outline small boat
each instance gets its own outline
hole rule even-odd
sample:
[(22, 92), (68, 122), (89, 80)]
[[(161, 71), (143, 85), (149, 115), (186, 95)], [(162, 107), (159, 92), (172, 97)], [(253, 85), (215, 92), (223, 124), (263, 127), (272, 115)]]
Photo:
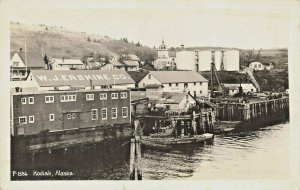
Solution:
[(209, 133), (205, 133), (201, 135), (187, 136), (181, 136), (176, 138), (174, 137), (164, 137), (146, 136), (142, 136), (141, 140), (142, 144), (143, 145), (147, 147), (162, 149), (170, 149), (175, 146), (202, 142), (207, 141), (213, 139), (214, 135)]

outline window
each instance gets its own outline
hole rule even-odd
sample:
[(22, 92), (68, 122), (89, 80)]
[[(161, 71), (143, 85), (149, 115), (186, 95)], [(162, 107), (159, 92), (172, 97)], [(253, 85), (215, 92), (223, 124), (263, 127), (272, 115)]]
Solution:
[(91, 119), (94, 120), (98, 120), (98, 109), (92, 109), (91, 112)]
[(49, 114), (49, 121), (54, 121), (55, 117), (54, 114)]
[(22, 104), (26, 104), (26, 98), (21, 98), (21, 102)]
[(117, 108), (112, 108), (112, 119), (116, 119), (117, 117)]
[(118, 93), (112, 93), (111, 96), (112, 99), (118, 99)]
[(101, 111), (102, 116), (102, 120), (106, 120), (107, 118), (107, 108), (103, 108)]
[(34, 104), (34, 97), (29, 97), (29, 104)]
[(202, 94), (202, 91), (200, 91), (200, 94)]
[(127, 118), (128, 116), (128, 107), (123, 107), (122, 110), (122, 116), (123, 118)]
[(94, 94), (86, 94), (86, 100), (89, 101), (94, 100)]
[(100, 100), (106, 100), (107, 98), (107, 93), (100, 93)]
[(71, 119), (71, 114), (67, 114), (67, 119)]
[(169, 87), (173, 86), (171, 85), (173, 84), (169, 83)]
[(19, 123), (20, 125), (25, 124), (27, 124), (27, 117), (25, 116), (21, 116), (23, 117), (19, 117)]
[(75, 119), (76, 117), (76, 113), (72, 113), (72, 119)]
[(19, 62), (13, 62), (13, 66), (16, 67), (19, 65)]
[(202, 84), (202, 82), (200, 82), (200, 87)]
[(148, 78), (150, 81), (151, 77), (151, 74), (148, 74)]
[(127, 97), (127, 92), (121, 92), (121, 99), (126, 99)]
[(54, 101), (54, 96), (45, 96), (45, 103), (53, 103)]
[(178, 83), (176, 83), (176, 87), (178, 87)]
[(29, 123), (34, 123), (34, 116), (29, 116)]
[(60, 96), (60, 101), (63, 102), (65, 101), (65, 96), (63, 95)]
[(194, 82), (194, 86), (196, 86), (196, 82)]

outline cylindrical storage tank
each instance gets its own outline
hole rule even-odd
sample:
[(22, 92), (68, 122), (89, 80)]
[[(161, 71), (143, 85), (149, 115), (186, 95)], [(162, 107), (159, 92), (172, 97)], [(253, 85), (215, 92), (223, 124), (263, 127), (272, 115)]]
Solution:
[(224, 70), (229, 71), (239, 71), (240, 67), (239, 60), (239, 51), (237, 50), (228, 50), (230, 51), (225, 51), (224, 54)]
[(222, 55), (222, 52), (220, 51), (215, 51), (215, 64), (217, 71), (221, 70)]
[(196, 67), (196, 57), (195, 52), (191, 51), (181, 51), (176, 53), (176, 61), (177, 70), (189, 70), (194, 71)]
[(212, 59), (211, 55), (212, 55), (211, 51), (199, 51), (198, 54), (198, 63), (199, 71), (207, 71), (211, 70), (211, 65)]

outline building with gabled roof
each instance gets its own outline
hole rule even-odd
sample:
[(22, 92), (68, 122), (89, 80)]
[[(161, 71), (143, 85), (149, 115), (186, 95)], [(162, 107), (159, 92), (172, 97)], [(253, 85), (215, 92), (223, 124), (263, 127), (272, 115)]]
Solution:
[(22, 52), (11, 52), (10, 55), (10, 77), (11, 81), (22, 81), (26, 80), (27, 77), (31, 70), (37, 70), (46, 69), (46, 65), (43, 59), (43, 57), (41, 53), (37, 52), (26, 52), (26, 56), (25, 57), (25, 52), (20, 51)]
[(81, 69), (85, 69), (85, 66), (82, 61), (78, 58), (67, 58), (61, 57), (63, 58), (53, 58), (53, 70), (64, 70)]
[(163, 85), (163, 92), (190, 92), (192, 95), (197, 96), (207, 96), (208, 94), (208, 80), (206, 79), (200, 74), (194, 71), (149, 71), (149, 73), (139, 82), (138, 87), (142, 88), (150, 84), (158, 84)]

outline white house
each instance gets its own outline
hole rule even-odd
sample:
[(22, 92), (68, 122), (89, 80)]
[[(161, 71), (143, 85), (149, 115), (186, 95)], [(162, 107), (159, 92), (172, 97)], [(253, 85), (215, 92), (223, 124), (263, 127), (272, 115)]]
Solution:
[(88, 89), (95, 88), (93, 89), (112, 88), (118, 88), (122, 89), (133, 88), (135, 87), (135, 82), (129, 75), (126, 71), (118, 70), (105, 71), (97, 70), (68, 70), (64, 71), (60, 70), (36, 70), (32, 71), (27, 80), (28, 84), (31, 83), (27, 86), (39, 88), (37, 89), (41, 90), (70, 89), (68, 88)]
[(149, 73), (139, 82), (138, 87), (142, 88), (146, 86), (146, 85), (155, 84), (163, 85), (163, 92), (189, 92), (193, 95), (198, 96), (208, 96), (208, 80), (198, 73), (194, 71), (149, 71)]
[[(25, 57), (25, 53), (21, 51), (22, 52), (11, 52), (10, 63), (10, 80), (13, 81), (22, 81), (26, 80), (27, 77), (31, 70), (46, 69), (46, 65), (43, 59), (43, 57), (41, 53), (35, 52), (27, 52)], [(26, 63), (27, 60), (27, 65)]]
[(256, 62), (252, 62), (249, 64), (249, 68), (253, 69), (254, 70), (270, 70), (274, 68), (274, 67), (273, 63), (264, 63)]
[(224, 87), (229, 89), (229, 95), (231, 96), (238, 93), (239, 91), (239, 89), (240, 85), (241, 85), (243, 92), (246, 93), (251, 92), (256, 93), (257, 91), (256, 87), (253, 84), (249, 83), (241, 83), (243, 84), (222, 84)]
[(85, 66), (82, 61), (78, 58), (74, 58), (70, 59), (71, 58), (66, 58), (62, 57), (61, 59), (59, 58), (55, 58), (51, 59), (55, 62), (53, 62), (53, 70), (68, 70), (73, 69), (85, 69)]

